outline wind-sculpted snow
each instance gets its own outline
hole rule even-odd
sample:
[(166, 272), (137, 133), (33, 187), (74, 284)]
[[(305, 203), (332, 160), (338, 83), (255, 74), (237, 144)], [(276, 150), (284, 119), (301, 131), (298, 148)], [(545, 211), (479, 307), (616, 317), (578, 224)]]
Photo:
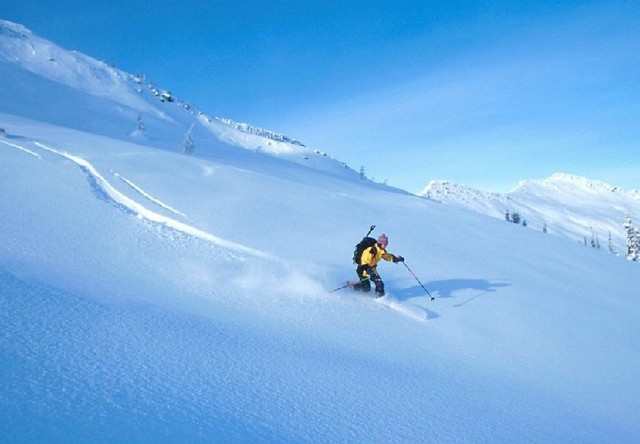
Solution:
[(113, 174), (120, 179), (130, 187), (144, 197), (153, 203), (167, 210), (176, 215), (181, 216), (187, 218), (187, 216), (183, 213), (162, 202), (162, 201), (152, 196), (134, 183), (117, 173)]
[(55, 149), (39, 142), (33, 142), (39, 147), (47, 151), (63, 157), (77, 164), (94, 182), (97, 187), (109, 198), (137, 216), (151, 222), (159, 224), (183, 233), (206, 241), (229, 250), (265, 259), (274, 259), (271, 255), (218, 237), (192, 226), (152, 211), (122, 193), (112, 186), (94, 167), (90, 162), (61, 150)]
[[(15, 144), (42, 155), (42, 162), (9, 145), (0, 150), (0, 339), (0, 434), (14, 442), (463, 442), (634, 443), (640, 435), (637, 341), (640, 311), (633, 282), (637, 277), (637, 266), (565, 240), (413, 196), (390, 192), (267, 161), (258, 168), (233, 155), (214, 162), (1, 114), (0, 123)], [(373, 222), (390, 236), (390, 253), (401, 254), (436, 300), (432, 302), (406, 268), (386, 261), (378, 266), (390, 296), (379, 300), (347, 290), (326, 292), (355, 277), (351, 258), (354, 246)], [(111, 171), (129, 179), (152, 197), (189, 215), (188, 225), (112, 176)], [(247, 253), (246, 244), (259, 252), (274, 251), (278, 261)], [(242, 249), (221, 248), (223, 239), (233, 239)]]
[(0, 143), (15, 148), (37, 158), (42, 158), (39, 154), (32, 151), (26, 148), (16, 144), (2, 140), (0, 140)]

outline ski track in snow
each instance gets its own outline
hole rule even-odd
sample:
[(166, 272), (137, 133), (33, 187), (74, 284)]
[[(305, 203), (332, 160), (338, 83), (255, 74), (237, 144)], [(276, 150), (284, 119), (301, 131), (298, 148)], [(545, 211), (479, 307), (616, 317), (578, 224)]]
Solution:
[(28, 149), (18, 145), (2, 140), (0, 140), (0, 143), (7, 145), (22, 151), (35, 157), (41, 160), (41, 156), (39, 154), (32, 151)]
[(275, 259), (273, 256), (258, 250), (233, 242), (222, 239), (207, 232), (150, 210), (134, 200), (125, 195), (112, 186), (95, 168), (91, 163), (80, 157), (47, 146), (36, 141), (33, 143), (42, 149), (63, 157), (77, 164), (90, 178), (101, 192), (104, 193), (105, 197), (139, 217), (147, 220), (153, 223), (168, 227), (177, 231), (209, 242), (217, 246), (233, 251), (264, 259)]
[(407, 305), (402, 303), (396, 299), (388, 295), (385, 296), (380, 298), (374, 298), (377, 303), (404, 316), (419, 322), (426, 322), (428, 318), (428, 313), (419, 307)]
[(114, 173), (115, 176), (119, 178), (134, 190), (150, 201), (159, 206), (169, 211), (174, 214), (186, 218), (188, 217), (185, 214), (175, 209), (170, 206), (165, 204), (158, 199), (152, 196), (134, 183), (117, 173)]

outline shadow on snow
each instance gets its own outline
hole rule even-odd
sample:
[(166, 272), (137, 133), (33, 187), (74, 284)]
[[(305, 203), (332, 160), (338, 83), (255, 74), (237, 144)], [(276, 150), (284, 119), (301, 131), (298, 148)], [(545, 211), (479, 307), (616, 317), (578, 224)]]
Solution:
[[(456, 296), (455, 293), (465, 290), (477, 291), (478, 292), (464, 300), (452, 305), (455, 307), (461, 307), (486, 294), (495, 292), (500, 288), (510, 286), (510, 284), (505, 282), (493, 282), (483, 279), (449, 279), (445, 280), (433, 281), (424, 284), (425, 286), (436, 299), (445, 298), (452, 298)], [(400, 300), (406, 300), (412, 298), (425, 296), (425, 293), (421, 286), (418, 285), (402, 289), (395, 289), (393, 293)]]

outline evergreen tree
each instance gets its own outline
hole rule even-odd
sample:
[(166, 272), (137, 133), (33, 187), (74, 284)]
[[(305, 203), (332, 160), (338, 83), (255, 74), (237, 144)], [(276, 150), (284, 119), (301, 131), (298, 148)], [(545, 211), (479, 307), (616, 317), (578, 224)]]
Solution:
[(359, 172), (360, 178), (363, 180), (367, 179), (366, 178), (365, 170), (364, 166), (361, 166)]
[(189, 155), (193, 154), (193, 153), (195, 149), (195, 144), (192, 138), (192, 131), (194, 127), (195, 123), (190, 126), (185, 135), (184, 141), (183, 144), (183, 153)]
[(546, 234), (548, 232), (547, 225), (545, 222), (543, 225), (542, 232)]
[(514, 212), (511, 216), (511, 221), (516, 224), (520, 224), (521, 218), (519, 214), (520, 213)]
[(130, 134), (131, 137), (144, 138), (145, 134), (145, 127), (144, 123), (142, 119), (142, 115), (138, 114), (136, 121), (136, 127)]
[(633, 241), (633, 226), (631, 220), (629, 216), (628, 215), (625, 219), (624, 226), (626, 234), (627, 248), (626, 253), (625, 255), (627, 259), (631, 260), (632, 249)]
[(522, 225), (523, 227), (527, 227), (527, 223), (526, 219), (523, 219), (522, 221)]
[(591, 237), (590, 244), (592, 248), (596, 248), (596, 242), (595, 235), (592, 227), (591, 230)]
[(630, 217), (628, 215), (625, 221), (624, 225), (627, 235), (627, 249), (626, 258), (631, 261), (640, 261), (640, 233), (633, 225)]
[(613, 245), (612, 236), (610, 230), (608, 233), (608, 249), (611, 254), (617, 254)]
[(511, 222), (511, 216), (509, 210), (507, 210), (505, 214), (505, 220), (509, 222)]

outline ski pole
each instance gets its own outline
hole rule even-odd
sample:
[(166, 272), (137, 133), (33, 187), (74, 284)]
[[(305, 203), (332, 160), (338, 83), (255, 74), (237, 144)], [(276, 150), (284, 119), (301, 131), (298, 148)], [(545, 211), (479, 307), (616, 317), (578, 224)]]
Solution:
[(376, 227), (376, 225), (371, 225), (370, 228), (365, 237), (368, 237), (371, 233)]
[(352, 284), (348, 282), (348, 283), (344, 285), (334, 289), (328, 292), (331, 293), (336, 292), (343, 289), (348, 287), (352, 285)]
[(413, 276), (426, 293), (430, 298), (431, 301), (435, 300), (434, 299), (434, 298), (425, 287), (416, 275), (407, 264), (404, 261), (402, 262), (407, 269)]

